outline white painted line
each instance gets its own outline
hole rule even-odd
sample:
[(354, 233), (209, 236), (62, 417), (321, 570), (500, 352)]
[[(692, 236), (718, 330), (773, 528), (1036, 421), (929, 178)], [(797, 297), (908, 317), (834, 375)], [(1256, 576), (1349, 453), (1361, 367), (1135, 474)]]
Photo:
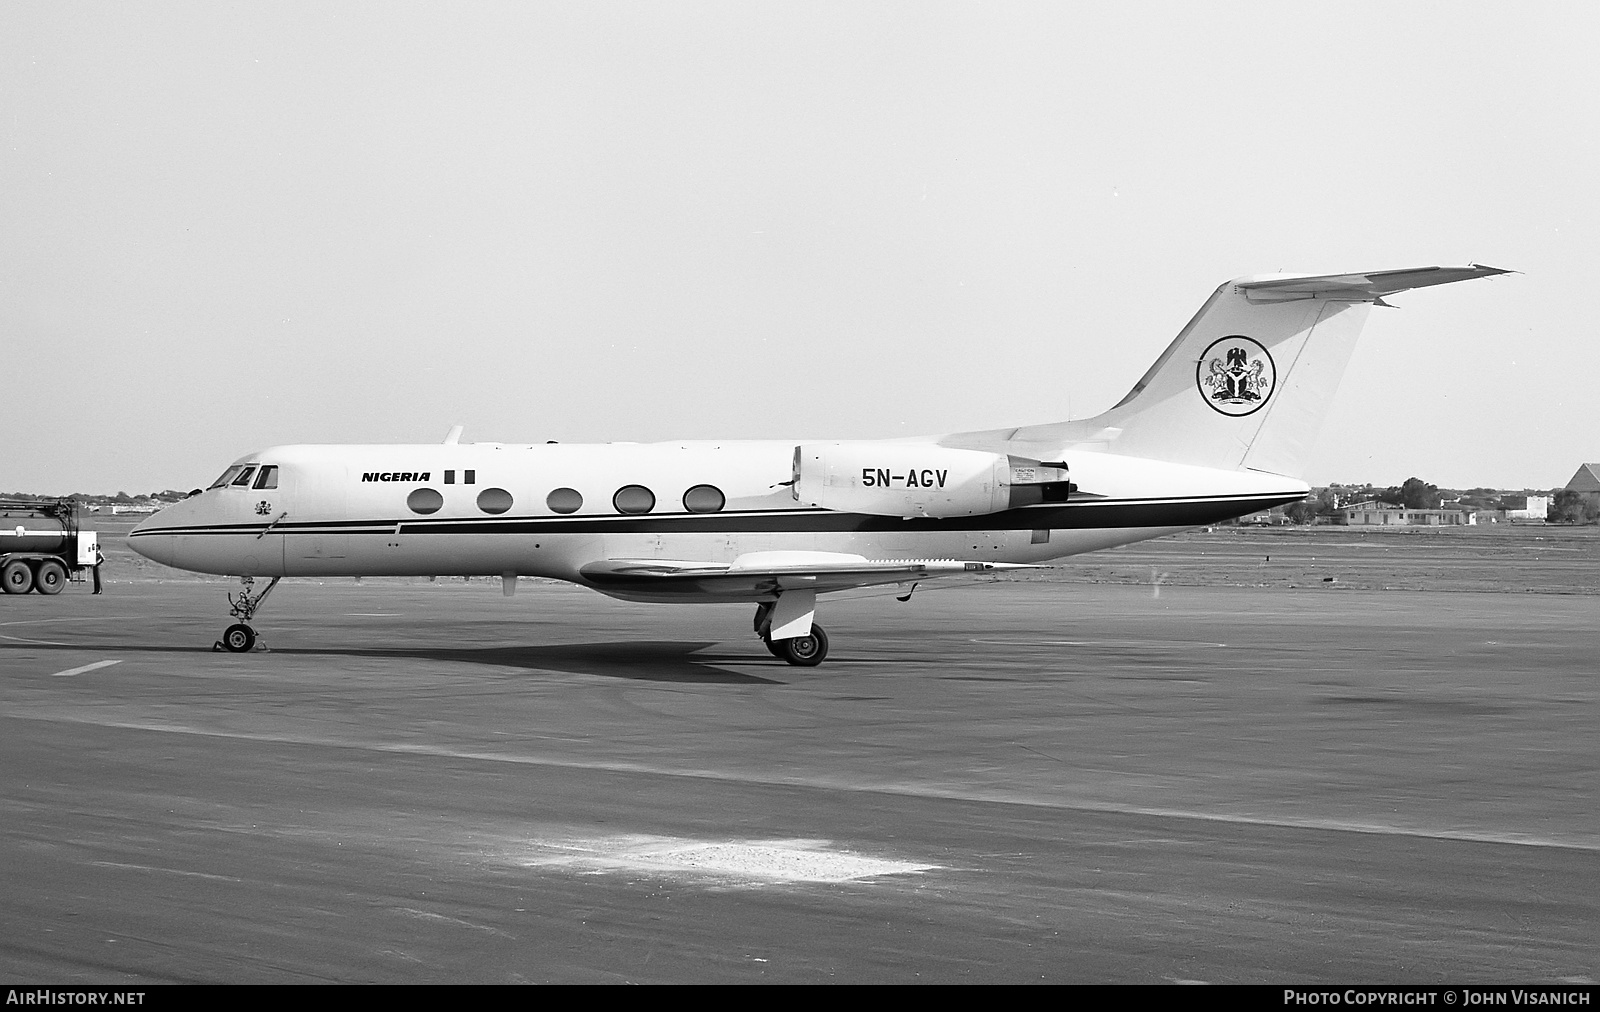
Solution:
[(0, 635), (0, 639), (10, 640), (10, 641), (40, 645), (70, 646), (71, 644), (64, 643), (56, 641), (48, 641), (5, 635)]
[(79, 667), (53, 673), (50, 677), (68, 677), (81, 674), (120, 663), (120, 660), (104, 660)]

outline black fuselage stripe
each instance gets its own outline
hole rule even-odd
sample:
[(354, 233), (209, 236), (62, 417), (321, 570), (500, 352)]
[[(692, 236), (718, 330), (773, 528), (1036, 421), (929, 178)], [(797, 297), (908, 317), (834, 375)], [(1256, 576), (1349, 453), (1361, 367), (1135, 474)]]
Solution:
[[(393, 534), (398, 525), (403, 536), (451, 534), (510, 535), (703, 533), (708, 534), (807, 533), (919, 533), (1049, 529), (1056, 530), (1088, 530), (1203, 526), (1300, 500), (1301, 494), (1285, 493), (1261, 496), (1174, 500), (1106, 501), (1025, 508), (975, 516), (944, 518), (906, 518), (832, 512), (821, 510), (795, 513), (755, 512), (589, 517), (466, 518), (433, 520), (341, 521), (276, 525), (273, 534)], [(136, 536), (167, 535), (260, 534), (262, 525), (221, 525), (202, 527), (155, 529), (135, 532)]]

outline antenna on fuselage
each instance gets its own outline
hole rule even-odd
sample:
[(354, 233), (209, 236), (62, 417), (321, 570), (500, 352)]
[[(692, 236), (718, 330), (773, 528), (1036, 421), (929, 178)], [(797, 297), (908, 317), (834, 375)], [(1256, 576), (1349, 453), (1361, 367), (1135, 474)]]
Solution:
[(454, 425), (450, 429), (443, 441), (443, 445), (453, 445), (458, 443), (465, 427), (461, 425)]

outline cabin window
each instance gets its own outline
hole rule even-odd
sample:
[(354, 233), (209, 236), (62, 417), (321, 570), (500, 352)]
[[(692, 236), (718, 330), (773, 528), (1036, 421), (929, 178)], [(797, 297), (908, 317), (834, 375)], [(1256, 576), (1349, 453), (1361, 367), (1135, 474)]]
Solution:
[(253, 486), (254, 489), (276, 489), (278, 485), (278, 466), (272, 465), (267, 465), (262, 467)]
[(513, 498), (508, 491), (500, 488), (489, 488), (482, 491), (478, 496), (476, 501), (479, 509), (488, 514), (503, 514), (510, 510), (513, 504)]
[(618, 490), (613, 497), (613, 505), (617, 512), (625, 514), (643, 514), (651, 512), (655, 505), (655, 496), (649, 489), (639, 485), (627, 485)]
[(248, 487), (250, 478), (257, 468), (253, 465), (245, 467), (239, 475), (232, 480), (231, 485), (235, 487)]
[(455, 484), (455, 471), (452, 469), (448, 469), (443, 472), (444, 474), (443, 483), (447, 485)]
[(233, 465), (226, 469), (222, 475), (208, 487), (208, 490), (226, 486), (244, 469), (244, 465)]
[(409, 494), (406, 501), (408, 508), (415, 513), (425, 515), (435, 513), (443, 507), (443, 497), (438, 491), (430, 488), (418, 488)]
[(552, 512), (560, 514), (573, 514), (582, 508), (583, 500), (581, 494), (574, 489), (562, 487), (552, 491), (547, 497), (547, 506)]
[(701, 484), (693, 487), (685, 492), (682, 501), (686, 510), (693, 513), (711, 513), (720, 512), (726, 504), (725, 496), (719, 489), (711, 485)]
[(475, 484), (475, 470), (471, 469), (464, 470), (464, 484)]

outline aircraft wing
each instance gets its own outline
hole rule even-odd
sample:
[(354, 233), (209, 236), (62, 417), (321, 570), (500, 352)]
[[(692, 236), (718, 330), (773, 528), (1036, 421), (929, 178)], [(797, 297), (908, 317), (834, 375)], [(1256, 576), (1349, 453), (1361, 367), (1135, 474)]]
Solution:
[(651, 559), (613, 559), (587, 564), (579, 572), (596, 589), (621, 596), (678, 597), (721, 597), (730, 600), (764, 600), (789, 591), (830, 592), (879, 585), (909, 583), (940, 577), (1039, 567), (1015, 564), (945, 559), (901, 560), (871, 560), (852, 554), (800, 551), (746, 553), (727, 564)]
[(1462, 266), (1437, 266), (1343, 275), (1266, 277), (1239, 281), (1236, 286), (1253, 302), (1294, 300), (1320, 297), (1325, 299), (1381, 302), (1384, 296), (1412, 289), (1510, 273), (1506, 270), (1474, 264)]

